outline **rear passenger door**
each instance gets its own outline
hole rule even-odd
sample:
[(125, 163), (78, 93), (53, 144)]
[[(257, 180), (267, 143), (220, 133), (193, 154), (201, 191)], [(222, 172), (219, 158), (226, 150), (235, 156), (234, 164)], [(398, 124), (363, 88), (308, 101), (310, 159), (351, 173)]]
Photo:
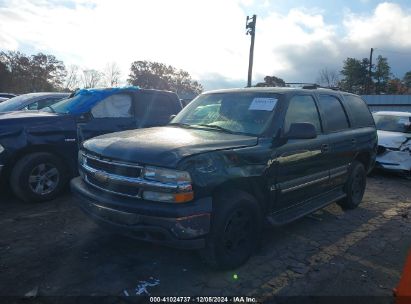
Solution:
[(169, 95), (159, 92), (145, 92), (143, 91), (138, 93), (137, 102), (135, 108), (137, 122), (138, 128), (144, 128), (158, 126), (162, 126), (168, 124), (170, 120), (171, 115), (177, 114), (181, 108), (179, 110), (177, 100), (173, 100)]
[(290, 99), (284, 122), (284, 134), (288, 133), (291, 123), (310, 123), (315, 126), (317, 133), (317, 137), (312, 139), (290, 139), (283, 145), (277, 149), (277, 162), (278, 166), (277, 177), (277, 187), (279, 188), (276, 207), (282, 209), (306, 200), (327, 191), (329, 187), (329, 156), (323, 148), (328, 146), (327, 136), (323, 134), (318, 108), (314, 99), (311, 95), (295, 95)]
[(354, 157), (355, 152), (356, 140), (355, 132), (351, 127), (346, 110), (343, 105), (340, 97), (334, 95), (324, 94), (320, 94), (318, 97), (321, 116), (324, 123), (324, 130), (327, 134), (329, 143), (328, 152), (332, 160), (330, 164), (330, 186), (333, 187), (344, 183), (348, 175), (348, 171), (350, 163)]

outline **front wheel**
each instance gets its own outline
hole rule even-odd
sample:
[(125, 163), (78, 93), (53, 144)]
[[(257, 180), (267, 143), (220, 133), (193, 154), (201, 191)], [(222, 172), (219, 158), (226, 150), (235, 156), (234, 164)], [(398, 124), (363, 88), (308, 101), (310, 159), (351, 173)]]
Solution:
[(365, 191), (366, 185), (366, 172), (364, 166), (361, 162), (354, 161), (351, 166), (350, 170), (350, 174), (345, 186), (346, 197), (338, 202), (342, 209), (353, 209), (357, 207), (361, 202)]
[(55, 198), (61, 191), (66, 184), (68, 179), (66, 169), (60, 159), (49, 153), (38, 152), (26, 155), (17, 162), (13, 169), (10, 181), (12, 189), (16, 196), (26, 202), (36, 202), (48, 200)]
[(217, 269), (233, 269), (245, 263), (255, 250), (258, 245), (262, 227), (262, 218), (260, 209), (258, 204), (252, 196), (246, 193), (240, 192), (227, 193), (220, 196), (213, 205), (213, 213), (211, 221), (211, 230), (206, 241), (206, 248), (200, 251), (201, 255), (210, 266)]

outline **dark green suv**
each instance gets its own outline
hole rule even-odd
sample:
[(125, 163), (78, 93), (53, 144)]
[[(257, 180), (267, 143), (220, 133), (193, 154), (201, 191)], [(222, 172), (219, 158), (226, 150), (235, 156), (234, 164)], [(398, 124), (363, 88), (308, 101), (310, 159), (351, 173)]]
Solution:
[(200, 95), (178, 114), (168, 126), (112, 133), (85, 141), (79, 153), (79, 165), (82, 176), (72, 180), (71, 185), (82, 209), (99, 223), (122, 231), (136, 238), (183, 248), (198, 249), (207, 262), (218, 268), (233, 268), (245, 262), (255, 249), (265, 222), (281, 226), (334, 202), (338, 203), (343, 209), (351, 209), (360, 205), (365, 189), (367, 172), (372, 169), (376, 158), (377, 135), (373, 119), (364, 101), (357, 95), (326, 89), (266, 88), (248, 88), (208, 92)]

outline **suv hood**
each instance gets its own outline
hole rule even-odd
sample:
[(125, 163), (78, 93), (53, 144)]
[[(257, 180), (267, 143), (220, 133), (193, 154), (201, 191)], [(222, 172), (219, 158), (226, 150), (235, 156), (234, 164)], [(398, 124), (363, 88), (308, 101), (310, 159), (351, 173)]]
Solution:
[(252, 146), (256, 145), (259, 142), (257, 137), (225, 133), (207, 129), (195, 129), (175, 127), (153, 127), (155, 128), (140, 129), (129, 131), (118, 132), (99, 136), (84, 142), (83, 146), (86, 150), (106, 158), (114, 159), (128, 162), (161, 166), (175, 168), (182, 158), (196, 154), (212, 151)]

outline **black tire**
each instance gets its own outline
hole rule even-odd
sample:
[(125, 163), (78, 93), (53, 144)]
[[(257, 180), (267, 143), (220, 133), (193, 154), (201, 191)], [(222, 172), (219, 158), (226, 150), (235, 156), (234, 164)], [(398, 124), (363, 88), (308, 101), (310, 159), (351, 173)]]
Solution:
[(350, 171), (348, 179), (344, 187), (345, 192), (347, 195), (346, 197), (338, 202), (342, 209), (346, 210), (347, 209), (353, 209), (357, 207), (361, 202), (365, 191), (366, 185), (366, 172), (363, 164), (358, 161), (354, 161), (350, 167)]
[[(41, 152), (37, 152), (25, 156), (16, 163), (11, 173), (10, 182), (11, 187), (15, 195), (22, 200), (26, 202), (38, 202), (50, 200), (56, 197), (62, 190), (68, 182), (68, 177), (67, 170), (62, 161), (53, 154)], [(37, 187), (38, 182), (43, 185), (43, 191), (40, 191), (42, 186)], [(43, 175), (41, 175), (43, 166), (44, 163), (44, 170)], [(32, 177), (35, 177), (35, 181), (33, 181)], [(38, 171), (38, 175), (35, 175)]]
[[(226, 270), (235, 268), (245, 263), (255, 250), (257, 249), (261, 235), (262, 223), (262, 217), (260, 207), (254, 198), (250, 195), (246, 193), (237, 191), (228, 191), (218, 197), (213, 204), (213, 211), (211, 219), (211, 230), (206, 240), (206, 247), (199, 252), (208, 265), (216, 269)], [(241, 229), (238, 225), (242, 225)]]

